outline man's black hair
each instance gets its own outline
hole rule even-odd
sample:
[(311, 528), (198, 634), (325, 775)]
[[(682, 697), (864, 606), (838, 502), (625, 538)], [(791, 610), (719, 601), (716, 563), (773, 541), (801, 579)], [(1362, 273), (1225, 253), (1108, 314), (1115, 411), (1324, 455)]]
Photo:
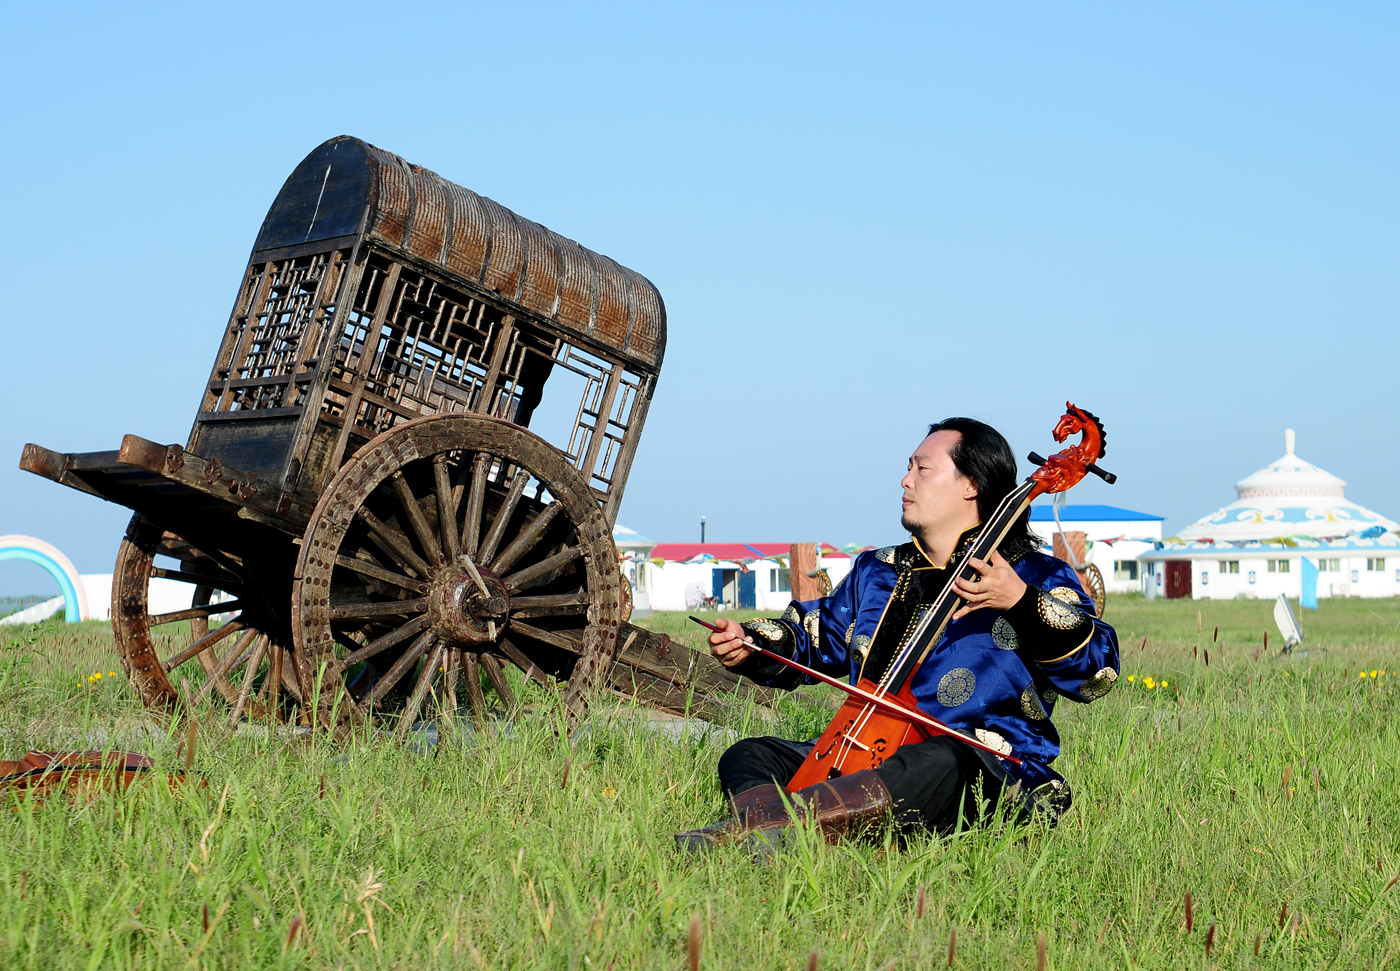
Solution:
[[(1019, 483), (1017, 463), (1008, 441), (995, 429), (982, 421), (963, 417), (952, 417), (930, 425), (929, 434), (941, 431), (957, 432), (961, 438), (949, 448), (949, 456), (958, 472), (964, 477), (976, 483), (979, 491), (977, 501), (979, 518), (983, 524), (989, 523), (999, 504)], [(1001, 554), (1009, 561), (1015, 562), (1026, 553), (1040, 548), (1043, 542), (1031, 532), (1029, 525), (1029, 508), (1012, 525), (999, 547)]]

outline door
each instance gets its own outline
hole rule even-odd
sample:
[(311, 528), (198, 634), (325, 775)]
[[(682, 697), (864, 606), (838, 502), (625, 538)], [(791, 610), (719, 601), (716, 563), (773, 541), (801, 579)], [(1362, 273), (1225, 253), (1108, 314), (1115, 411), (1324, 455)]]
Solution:
[(1165, 597), (1171, 599), (1189, 597), (1192, 590), (1190, 561), (1166, 561), (1165, 565), (1166, 583)]
[(735, 569), (712, 569), (713, 597), (727, 609), (732, 609), (738, 606), (738, 583), (739, 571)]
[(756, 609), (756, 573), (751, 569), (738, 575), (738, 586), (737, 605), (739, 609), (745, 609), (749, 610)]

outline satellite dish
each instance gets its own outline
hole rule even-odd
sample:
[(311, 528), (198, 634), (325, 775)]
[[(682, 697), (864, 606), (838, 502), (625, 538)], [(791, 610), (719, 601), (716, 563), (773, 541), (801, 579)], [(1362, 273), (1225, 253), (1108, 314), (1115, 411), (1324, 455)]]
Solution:
[(1302, 632), (1286, 597), (1280, 593), (1274, 607), (1274, 619), (1285, 641), (1284, 651), (1290, 650), (1303, 641)]

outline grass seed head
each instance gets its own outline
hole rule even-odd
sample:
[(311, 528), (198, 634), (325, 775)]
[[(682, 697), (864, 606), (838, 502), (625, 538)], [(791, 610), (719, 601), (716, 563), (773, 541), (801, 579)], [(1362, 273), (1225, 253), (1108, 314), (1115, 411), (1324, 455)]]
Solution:
[(1288, 906), (1285, 900), (1281, 907), (1278, 920), (1278, 925), (1281, 929), (1284, 927), (1288, 912)]
[(700, 958), (701, 942), (701, 923), (699, 914), (691, 915), (689, 923), (688, 942), (688, 964), (690, 971), (698, 971)]
[(1047, 935), (1043, 932), (1038, 935), (1036, 942), (1037, 962), (1036, 966), (1038, 971), (1046, 971), (1047, 963)]
[(1254, 955), (1256, 958), (1260, 955), (1260, 951), (1262, 942), (1262, 935), (1257, 933), (1254, 942)]
[(917, 888), (916, 901), (916, 919), (922, 919), (924, 913), (926, 897), (925, 888), (924, 884), (920, 883)]
[(817, 971), (818, 965), (819, 953), (817, 949), (813, 949), (810, 954), (807, 964), (807, 971)]
[(1193, 928), (1193, 900), (1191, 892), (1187, 891), (1185, 895), (1184, 908), (1186, 932), (1190, 934)]
[(293, 918), (290, 923), (287, 938), (284, 947), (284, 951), (291, 948), (294, 944), (304, 924), (304, 918), (299, 914)]
[(1212, 949), (1216, 928), (1216, 923), (1212, 921), (1208, 928), (1205, 945), (1205, 954), (1208, 959)]
[(957, 939), (956, 928), (955, 926), (950, 929), (947, 966), (950, 968), (954, 966), (956, 951), (956, 941)]

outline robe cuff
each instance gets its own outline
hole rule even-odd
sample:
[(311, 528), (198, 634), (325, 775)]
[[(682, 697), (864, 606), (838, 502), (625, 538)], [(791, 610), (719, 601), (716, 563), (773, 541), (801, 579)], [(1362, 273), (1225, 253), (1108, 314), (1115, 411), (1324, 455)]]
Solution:
[[(755, 652), (744, 661), (728, 670), (760, 684), (780, 690), (792, 690), (801, 685), (804, 679), (801, 673), (779, 662)], [(792, 659), (796, 652), (796, 638), (791, 628), (782, 621), (750, 621), (740, 625), (749, 639), (773, 653)]]
[(1093, 634), (1093, 622), (1078, 605), (1066, 602), (1032, 585), (1027, 585), (1026, 591), (1017, 603), (1002, 613), (1015, 629), (1020, 645), (1039, 663), (1051, 663), (1068, 658), (1086, 645)]

